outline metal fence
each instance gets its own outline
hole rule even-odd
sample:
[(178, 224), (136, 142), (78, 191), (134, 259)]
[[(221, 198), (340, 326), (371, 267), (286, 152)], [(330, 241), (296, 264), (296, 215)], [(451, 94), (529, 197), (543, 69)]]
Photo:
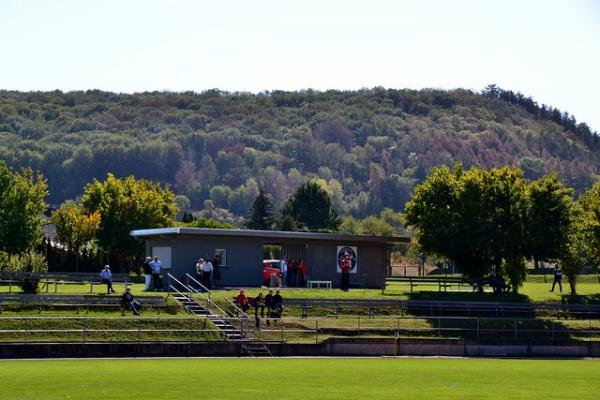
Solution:
[[(356, 339), (379, 338), (465, 339), (484, 342), (544, 342), (573, 340), (600, 341), (600, 320), (580, 320), (459, 317), (420, 317), (396, 316), (371, 318), (362, 316), (339, 316), (335, 318), (312, 318), (286, 317), (279, 319), (252, 318), (233, 318), (229, 319), (247, 340), (287, 343), (318, 343), (329, 338), (352, 338)], [(146, 317), (131, 318), (127, 317), (104, 318), (86, 317), (2, 317), (0, 321), (0, 343), (54, 342), (151, 342), (158, 341), (181, 342), (208, 342), (225, 341), (225, 335), (205, 318), (159, 317), (152, 318)]]

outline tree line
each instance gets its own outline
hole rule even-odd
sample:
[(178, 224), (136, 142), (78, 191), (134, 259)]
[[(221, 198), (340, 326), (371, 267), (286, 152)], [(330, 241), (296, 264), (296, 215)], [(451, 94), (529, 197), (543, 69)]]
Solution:
[(509, 91), (487, 88), (481, 94), (466, 90), (400, 90), (376, 88), (356, 91), (296, 92), (232, 93), (215, 90), (202, 92), (118, 94), (98, 91), (74, 92), (18, 92), (0, 91), (0, 159), (15, 170), (27, 167), (43, 173), (50, 189), (48, 201), (56, 207), (68, 199), (77, 200), (86, 184), (109, 173), (119, 178), (133, 176), (166, 185), (176, 193), (182, 212), (200, 211), (208, 218), (239, 226), (261, 187), (269, 194), (276, 208), (280, 209), (302, 182), (317, 180), (323, 185), (340, 213), (360, 220), (387, 209), (402, 210), (412, 191), (437, 166), (461, 163), (467, 167), (491, 168), (506, 165), (522, 168), (527, 179), (535, 179), (554, 171), (580, 194), (589, 188), (599, 175), (600, 155), (595, 146), (597, 135), (568, 114), (544, 106), (538, 107), (532, 99)]
[[(534, 180), (526, 179), (522, 170), (508, 167), (485, 169), (474, 167), (466, 169), (457, 164), (452, 171), (449, 167), (437, 167), (415, 189), (406, 205), (404, 213), (388, 209), (362, 219), (339, 213), (324, 181), (312, 180), (301, 183), (280, 208), (276, 208), (269, 193), (260, 187), (244, 219), (244, 226), (249, 229), (322, 231), (387, 236), (407, 232), (414, 236), (417, 251), (451, 260), (464, 275), (480, 282), (490, 273), (506, 276), (516, 292), (526, 276), (526, 260), (560, 262), (569, 281), (572, 293), (576, 292), (577, 276), (584, 267), (597, 267), (600, 263), (600, 181), (579, 196), (553, 173)], [(51, 214), (50, 220), (56, 227), (58, 248), (72, 254), (71, 261), (77, 270), (81, 260), (95, 258), (97, 263), (109, 262), (117, 269), (131, 270), (138, 265), (144, 250), (143, 243), (130, 236), (130, 230), (179, 225), (233, 229), (237, 227), (208, 218), (201, 212), (181, 213), (174, 193), (163, 185), (131, 176), (118, 178), (109, 173), (102, 181), (95, 179), (84, 186), (82, 197), (76, 202), (66, 202)], [(41, 216), (46, 208), (47, 186), (44, 177), (27, 169), (17, 173), (0, 161), (0, 268), (40, 272), (47, 267), (50, 251), (43, 255), (41, 226), (45, 222)]]
[(572, 294), (576, 293), (577, 274), (585, 267), (597, 267), (600, 263), (600, 182), (574, 200), (573, 189), (568, 187), (553, 174), (528, 182), (520, 169), (506, 167), (487, 170), (476, 168), (464, 169), (459, 165), (452, 170), (446, 167), (435, 168), (426, 180), (416, 188), (411, 200), (406, 204), (405, 221), (408, 226), (414, 228), (417, 245), (422, 253), (440, 256), (453, 261), (461, 272), (477, 282), (482, 282), (490, 273), (507, 277), (516, 292), (526, 277), (526, 259), (534, 259), (536, 266), (542, 261), (559, 262), (569, 282)]

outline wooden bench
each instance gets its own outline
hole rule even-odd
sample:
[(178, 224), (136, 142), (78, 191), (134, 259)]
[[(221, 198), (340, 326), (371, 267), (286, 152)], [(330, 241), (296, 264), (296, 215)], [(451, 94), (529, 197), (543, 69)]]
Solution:
[[(41, 286), (40, 290), (49, 293), (50, 286), (54, 286), (54, 293), (58, 293), (58, 285), (73, 285), (90, 284), (90, 289), (89, 293), (93, 293), (94, 285), (105, 285), (102, 281), (99, 273), (59, 273), (55, 274), (49, 273), (45, 274), (29, 273), (11, 273), (3, 272), (0, 276), (0, 284), (9, 285), (9, 293), (12, 293), (12, 286), (17, 286), (21, 283), (27, 280), (34, 279), (38, 280)], [(120, 283), (125, 285), (129, 284), (129, 275), (126, 273), (113, 273), (111, 281), (114, 285)]]

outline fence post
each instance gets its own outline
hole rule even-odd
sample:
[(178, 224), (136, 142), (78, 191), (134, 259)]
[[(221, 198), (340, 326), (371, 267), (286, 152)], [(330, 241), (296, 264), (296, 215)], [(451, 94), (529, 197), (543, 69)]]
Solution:
[(28, 341), (29, 327), (29, 320), (27, 318), (24, 320), (25, 330), (24, 340), (27, 344)]
[(476, 325), (476, 333), (477, 341), (479, 344), (480, 338), (480, 320), (478, 316), (476, 319), (477, 324)]
[(515, 341), (517, 339), (518, 327), (518, 321), (516, 318), (514, 321), (514, 337)]
[(87, 333), (87, 319), (84, 319), (83, 334), (83, 343), (87, 342), (86, 341)]

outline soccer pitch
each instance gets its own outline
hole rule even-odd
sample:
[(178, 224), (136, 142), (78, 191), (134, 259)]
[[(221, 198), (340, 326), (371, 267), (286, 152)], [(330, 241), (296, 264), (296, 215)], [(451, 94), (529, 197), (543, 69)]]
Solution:
[(20, 360), (0, 361), (1, 399), (14, 399), (234, 399), (238, 400), (275, 399), (434, 399), (597, 399), (600, 392), (600, 360), (524, 360), (419, 358), (355, 359), (230, 359), (195, 359), (59, 360), (38, 361)]

